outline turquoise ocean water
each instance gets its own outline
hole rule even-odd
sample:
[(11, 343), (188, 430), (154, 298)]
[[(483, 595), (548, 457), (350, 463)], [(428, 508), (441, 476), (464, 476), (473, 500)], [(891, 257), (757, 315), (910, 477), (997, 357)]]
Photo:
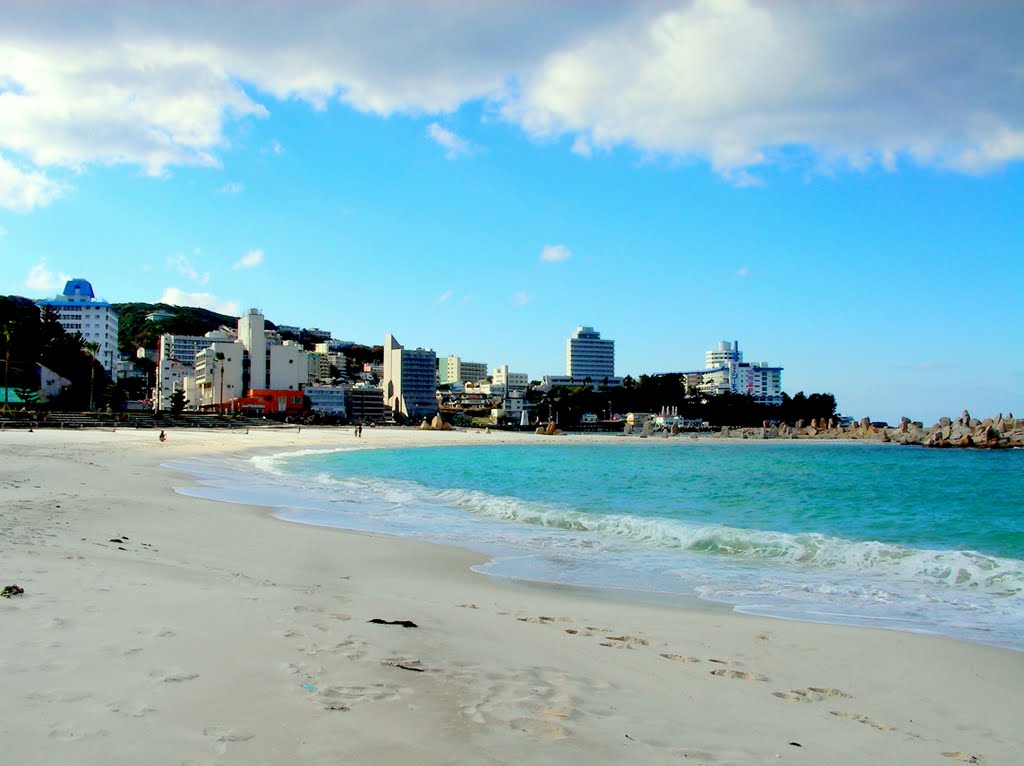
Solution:
[(242, 459), (194, 461), (174, 466), (196, 474), (203, 486), (187, 493), (273, 506), (282, 519), (457, 544), (487, 553), (492, 559), (480, 570), (493, 575), (660, 594), (698, 596), (756, 614), (928, 632), (1024, 650), (1024, 452), (939, 451), (871, 444), (763, 443), (657, 440), (603, 444), (572, 438), (545, 444), (332, 451)]

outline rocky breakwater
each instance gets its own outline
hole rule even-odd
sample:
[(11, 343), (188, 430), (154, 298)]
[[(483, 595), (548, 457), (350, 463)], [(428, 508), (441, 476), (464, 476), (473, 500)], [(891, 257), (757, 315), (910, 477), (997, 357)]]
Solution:
[(1015, 419), (1012, 414), (1005, 417), (1001, 414), (982, 420), (974, 418), (965, 410), (956, 421), (944, 417), (930, 428), (904, 417), (896, 427), (874, 423), (868, 417), (848, 426), (841, 426), (833, 419), (812, 420), (808, 423), (799, 421), (793, 426), (765, 421), (761, 427), (732, 428), (724, 427), (717, 434), (718, 438), (767, 439), (870, 440), (882, 442), (937, 448), (972, 448), (989, 449), (1024, 448), (1024, 419)]

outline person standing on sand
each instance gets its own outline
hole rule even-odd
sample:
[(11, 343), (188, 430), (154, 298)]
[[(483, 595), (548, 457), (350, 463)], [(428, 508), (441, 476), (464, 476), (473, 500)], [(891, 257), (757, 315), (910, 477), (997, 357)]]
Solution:
[(159, 441), (161, 442), (165, 442), (167, 437), (166, 438), (166, 434), (164, 430), (161, 430), (159, 436)]

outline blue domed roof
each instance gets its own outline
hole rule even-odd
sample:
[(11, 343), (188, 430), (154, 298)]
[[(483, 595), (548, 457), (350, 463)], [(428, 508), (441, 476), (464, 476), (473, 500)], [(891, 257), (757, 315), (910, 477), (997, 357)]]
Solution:
[(95, 298), (95, 296), (91, 283), (84, 279), (71, 279), (66, 284), (63, 293), (66, 296), (82, 295), (91, 298)]

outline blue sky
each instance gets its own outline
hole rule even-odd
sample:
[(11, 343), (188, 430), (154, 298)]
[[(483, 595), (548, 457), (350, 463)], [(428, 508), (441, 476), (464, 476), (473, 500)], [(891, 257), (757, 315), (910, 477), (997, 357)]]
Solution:
[(254, 3), (244, 12), (228, 3), (3, 3), (0, 19), (0, 293), (41, 297), (57, 293), (66, 276), (86, 277), (108, 301), (163, 301), (236, 313), (255, 305), (273, 322), (328, 328), (339, 338), (374, 344), (391, 331), (403, 343), (540, 375), (563, 372), (565, 339), (578, 324), (590, 324), (615, 342), (620, 375), (698, 368), (717, 339), (738, 339), (747, 359), (783, 365), (786, 391), (832, 391), (844, 413), (889, 419), (1024, 410), (1024, 16), (1016, 3), (765, 3), (743, 0), (657, 1), (637, 3)]

